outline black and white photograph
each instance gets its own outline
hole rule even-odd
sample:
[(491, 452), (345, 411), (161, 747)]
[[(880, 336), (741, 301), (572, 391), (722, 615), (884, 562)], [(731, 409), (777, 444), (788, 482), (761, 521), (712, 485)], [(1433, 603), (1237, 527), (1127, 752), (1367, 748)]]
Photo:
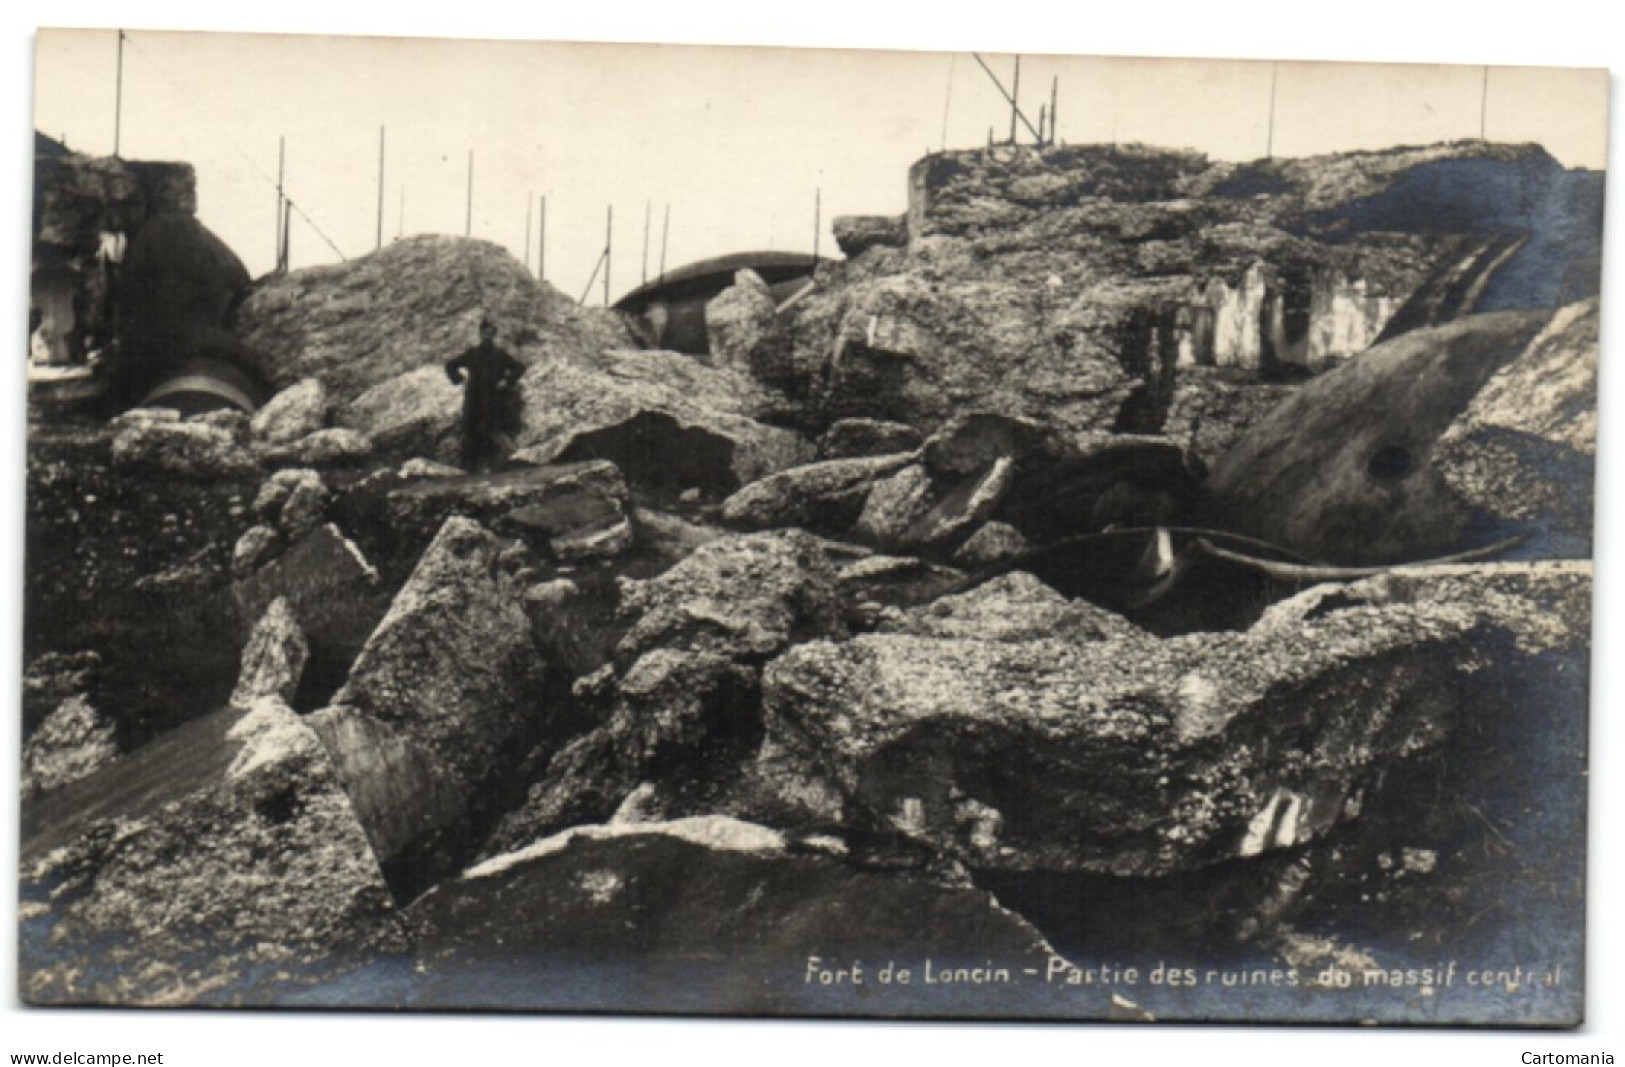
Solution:
[(16, 1000), (67, 1050), (78, 1018), (139, 1017), (456, 1013), (466, 1027), (570, 1016), (778, 1021), (1015, 1022), (1515, 1029), (1577, 1054), (1597, 1013), (1595, 778), (1604, 774), (1593, 672), (1594, 574), (1610, 75), (1602, 66), (1485, 60), (1107, 55), (1058, 33), (1049, 47), (870, 47), (400, 35), (382, 18), (370, 34), (33, 27), (28, 152), (27, 376), (17, 402)]

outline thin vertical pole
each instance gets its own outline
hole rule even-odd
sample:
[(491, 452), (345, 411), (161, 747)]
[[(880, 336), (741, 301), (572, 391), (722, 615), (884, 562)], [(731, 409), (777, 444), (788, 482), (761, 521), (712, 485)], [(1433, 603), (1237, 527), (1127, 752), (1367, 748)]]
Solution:
[(375, 250), (381, 250), (384, 221), (385, 183), (385, 127), (381, 124), (379, 136), (378, 188), (377, 209), (377, 221)]
[(117, 55), (115, 101), (115, 124), (113, 154), (115, 158), (119, 157), (121, 144), (122, 106), (122, 92), (125, 31), (119, 29), (117, 35)]
[(608, 205), (606, 219), (606, 238), (604, 254), (604, 274), (603, 287), (604, 305), (608, 308), (611, 283), (612, 249), (613, 219), (613, 205)]
[(1052, 88), (1049, 112), (1049, 136), (1048, 143), (1053, 146), (1057, 143), (1056, 124), (1058, 109), (1058, 75), (1052, 77)]
[(815, 189), (815, 214), (814, 237), (814, 266), (818, 264), (821, 246), (821, 186)]
[(950, 52), (949, 61), (949, 66), (943, 113), (940, 143), (940, 150), (945, 152), (953, 81), (955, 55)]
[(642, 261), (640, 284), (648, 284), (647, 271), (649, 255), (652, 202), (646, 198), (643, 238)]
[(1020, 55), (1014, 59), (1014, 69), (1011, 96), (1010, 142), (1013, 146), (1016, 142), (1017, 122), (1019, 111), (1020, 65)]
[(524, 266), (528, 274), (530, 263), (530, 247), (533, 215), (534, 195), (533, 191), (527, 191), (527, 211), (524, 235), (523, 258)]
[(1480, 122), (1480, 134), (1479, 139), (1482, 141), (1487, 140), (1486, 132), (1487, 128), (1487, 93), (1490, 69), (1487, 65), (1483, 68), (1481, 91)]
[(666, 268), (667, 247), (669, 234), (670, 212), (670, 206), (669, 202), (665, 205), (664, 214), (661, 249), (659, 265), (659, 277), (663, 278)]
[(1278, 77), (1278, 63), (1273, 63), (1270, 95), (1266, 153), (1266, 158), (1273, 158), (1273, 136), (1275, 120)]
[(467, 202), (465, 220), (465, 237), (471, 237), (473, 192), (474, 158), (474, 153), (471, 148), (468, 153), (467, 178), (466, 182), (467, 196)]
[(275, 235), (274, 254), (278, 269), (282, 268), (283, 236), (285, 221), (284, 216), (285, 136), (279, 136), (279, 155), (277, 185), (277, 198), (275, 220)]
[(291, 200), (284, 199), (283, 208), (282, 242), (280, 255), (279, 270), (286, 272), (291, 266)]
[(547, 214), (547, 197), (542, 195), (540, 205), (540, 214), (538, 240), (538, 258), (537, 275), (539, 280), (545, 280), (545, 245)]
[(1047, 106), (1041, 103), (1039, 115), (1039, 128), (1040, 132), (1037, 138), (1036, 143), (1041, 147), (1045, 145), (1045, 132), (1047, 129)]

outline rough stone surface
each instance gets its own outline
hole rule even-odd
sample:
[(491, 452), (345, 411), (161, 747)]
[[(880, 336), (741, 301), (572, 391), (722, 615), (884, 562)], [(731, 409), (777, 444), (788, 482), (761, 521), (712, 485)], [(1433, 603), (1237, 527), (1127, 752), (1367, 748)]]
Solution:
[(292, 703), (309, 653), (309, 646), (286, 600), (280, 597), (273, 600), (252, 630), (244, 647), (239, 677), (230, 702), (238, 707), (248, 707), (264, 697), (275, 697), (286, 703)]
[(398, 469), (397, 474), (403, 479), (457, 477), (465, 473), (460, 467), (420, 457), (406, 460)]
[(876, 247), (900, 248), (906, 246), (908, 238), (907, 221), (906, 216), (851, 215), (837, 217), (832, 224), (833, 234), (838, 246), (845, 255), (853, 257)]
[(355, 546), (331, 522), (315, 530), (252, 575), (238, 580), (231, 589), (241, 617), (247, 625), (261, 618), (273, 600), (284, 597), (312, 647), (312, 655), (348, 664), (381, 616), (386, 605), (378, 573)]
[(904, 423), (864, 418), (849, 418), (836, 420), (817, 441), (818, 459), (841, 459), (883, 455), (914, 451), (923, 443), (923, 436), (919, 430)]
[(243, 533), (234, 546), (232, 556), (232, 574), (238, 578), (246, 578), (277, 555), (283, 547), (283, 540), (278, 531), (264, 524), (256, 524)]
[(942, 547), (962, 539), (994, 513), (1010, 488), (1015, 472), (1015, 461), (1008, 456), (993, 462), (984, 470), (959, 482), (904, 532), (900, 543), (930, 547)]
[(111, 456), (114, 467), (134, 468), (193, 478), (237, 477), (252, 473), (257, 467), (255, 460), (231, 431), (220, 427), (191, 420), (141, 420), (116, 432), (111, 445)]
[[(628, 489), (619, 469), (606, 459), (518, 469), (485, 475), (465, 475), (416, 479), (388, 492), (385, 505), (391, 525), (414, 537), (434, 531), (453, 513), (474, 519), (502, 535), (526, 538), (566, 559), (593, 554), (590, 546), (596, 538), (606, 552), (626, 548), (632, 538), (626, 512)], [(612, 543), (601, 543), (607, 535)]]
[(1057, 463), (1077, 455), (1077, 447), (1053, 426), (1041, 420), (974, 411), (957, 415), (930, 436), (922, 448), (923, 462), (935, 473), (963, 476), (980, 473), (1000, 459), (1013, 459), (1025, 466)]
[(325, 427), (328, 411), (328, 399), (326, 389), (319, 379), (313, 377), (304, 379), (280, 391), (253, 415), (249, 425), (250, 433), (256, 441), (270, 445), (288, 444)]
[(523, 378), (524, 422), (518, 441), (522, 448), (516, 457), (537, 464), (603, 457), (615, 461), (632, 484), (729, 490), (810, 458), (812, 447), (796, 433), (763, 424), (755, 418), (769, 402), (758, 386), (736, 372), (706, 367), (679, 353), (649, 351), (604, 353), (601, 369), (585, 370), (562, 362), (534, 366)]
[(356, 465), (368, 459), (373, 453), (373, 442), (364, 434), (350, 428), (335, 427), (319, 430), (283, 444), (276, 444), (262, 449), (259, 454), (263, 462), (274, 466), (313, 467)]
[(304, 468), (277, 470), (262, 486), (252, 505), (255, 514), (272, 523), (290, 541), (298, 539), (317, 527), (322, 521), (331, 495), (319, 472)]
[(705, 304), (704, 317), (712, 364), (749, 373), (764, 346), (781, 342), (775, 329), (777, 303), (767, 285), (756, 272), (748, 269), (736, 272), (734, 284)]
[(24, 797), (54, 789), (85, 777), (114, 760), (119, 754), (115, 723), (98, 712), (83, 695), (76, 695), (61, 702), (29, 737), (22, 750), (21, 792)]
[(320, 742), (290, 709), (272, 698), (247, 709), (227, 709), (188, 724), (83, 780), (46, 796), (24, 811), (21, 890), (28, 912), (21, 970), (24, 998), (33, 1003), (98, 1003), (128, 1005), (269, 1004), (309, 983), (331, 979), (351, 965), (357, 951), (406, 947), (376, 860)]
[[(1459, 673), (1487, 656), (1524, 663), (1547, 650), (1583, 648), (1589, 624), (1589, 567), (1559, 563), (1419, 569), (1343, 588), (1323, 587), (1277, 606), (1247, 632), (1192, 635), (1165, 640), (1023, 637), (1031, 624), (1012, 626), (1005, 639), (879, 635), (798, 645), (767, 667), (762, 678), (768, 744), (799, 758), (809, 778), (822, 777), (846, 797), (848, 819), (917, 837), (981, 867), (1094, 871), (1119, 875), (1161, 875), (1304, 843), (1357, 814), (1363, 793), (1399, 762), (1442, 743), (1462, 713)], [(981, 606), (999, 617), (997, 590)]]
[(852, 530), (854, 537), (887, 550), (907, 548), (913, 544), (908, 535), (932, 510), (937, 502), (937, 492), (929, 474), (923, 465), (915, 463), (905, 467), (893, 474), (874, 483), (865, 500), (863, 508)]
[(563, 828), (607, 820), (641, 783), (657, 775), (667, 788), (681, 793), (713, 794), (753, 753), (762, 736), (755, 670), (716, 653), (658, 649), (640, 657), (615, 681), (615, 694), (606, 724), (570, 742), (553, 757), (546, 771), (519, 808), (505, 816), (481, 851), (486, 857), (521, 846)]
[(961, 545), (954, 555), (952, 562), (957, 566), (970, 570), (975, 570), (1000, 564), (1016, 559), (1034, 547), (1016, 528), (1004, 522), (993, 521), (985, 523)]
[(903, 454), (817, 462), (779, 472), (746, 486), (724, 501), (721, 516), (730, 525), (751, 529), (800, 526), (832, 531), (843, 531), (855, 522), (874, 483), (913, 462), (912, 454)]
[(876, 554), (848, 563), (838, 571), (838, 586), (844, 601), (861, 609), (860, 615), (868, 620), (879, 607), (905, 608), (927, 603), (957, 587), (965, 581), (966, 575), (961, 571), (908, 556), (880, 555)]
[(467, 783), (481, 783), (512, 760), (511, 746), (525, 733), (529, 699), (540, 672), (518, 586), (497, 565), (502, 543), (472, 520), (454, 516), (447, 520), (357, 657), (333, 704), (349, 705), (396, 729), (429, 751)]
[(625, 664), (656, 648), (718, 653), (739, 660), (761, 662), (797, 641), (844, 634), (834, 574), (817, 540), (796, 530), (776, 533), (732, 536), (710, 542), (661, 576), (645, 581), (622, 579), (620, 613), (634, 622), (617, 649), (617, 658)]
[(304, 269), (258, 282), (234, 317), (234, 325), (254, 360), (252, 369), (274, 387), (284, 388), (310, 376), (320, 378), (341, 407), (375, 385), (417, 368), (432, 370), (456, 397), (439, 366), (476, 343), (478, 322), (486, 316), (499, 327), (499, 342), (526, 365), (549, 359), (591, 360), (601, 349), (626, 346), (630, 339), (618, 319), (606, 310), (586, 308), (531, 276), (521, 263), (494, 243), (451, 236), (415, 236), (392, 242), (374, 254), (338, 264)]
[(1017, 570), (984, 583), (964, 593), (950, 594), (886, 620), (880, 631), (928, 637), (1003, 642), (1018, 642), (1052, 638), (1073, 643), (1127, 639), (1143, 639), (1147, 635), (1122, 617), (1081, 600), (1069, 600), (1029, 574)]
[[(583, 826), (494, 858), (428, 894), (410, 908), (429, 982), (423, 1004), (463, 1004), (491, 964), (491, 945), (537, 963), (537, 981), (511, 984), (491, 1006), (612, 1009), (632, 997), (647, 1008), (745, 1013), (850, 1011), (869, 1001), (861, 991), (810, 990), (804, 972), (810, 944), (821, 959), (850, 962), (884, 943), (899, 959), (932, 960), (937, 969), (985, 965), (990, 958), (1045, 973), (1054, 954), (1037, 931), (962, 878), (921, 872), (865, 870), (844, 861), (840, 842), (803, 845), (770, 828), (721, 816), (654, 823)], [(1030, 992), (1025, 988), (982, 986), (958, 996), (939, 987), (931, 994), (897, 1001), (906, 1011), (953, 1016), (1009, 1012)], [(590, 956), (596, 980), (583, 982), (571, 961)], [(557, 984), (545, 976), (568, 968), (578, 979)], [(797, 961), (792, 973), (783, 971), (784, 959)], [(552, 993), (572, 989), (563, 1004)]]
[(1598, 303), (1594, 300), (1562, 309), (1524, 352), (1494, 375), (1440, 437), (1435, 455), (1444, 480), (1472, 506), (1509, 525), (1544, 525), (1562, 531), (1575, 541), (1569, 555), (1588, 555), (1591, 535), (1597, 401)]

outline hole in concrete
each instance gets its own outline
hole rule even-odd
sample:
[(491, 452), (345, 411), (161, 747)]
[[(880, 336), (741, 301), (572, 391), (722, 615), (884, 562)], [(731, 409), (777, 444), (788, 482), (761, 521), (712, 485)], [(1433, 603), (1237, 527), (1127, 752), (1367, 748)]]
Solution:
[(1368, 461), (1367, 472), (1374, 478), (1380, 481), (1392, 481), (1405, 477), (1414, 467), (1414, 458), (1409, 448), (1396, 444), (1388, 444), (1378, 449)]

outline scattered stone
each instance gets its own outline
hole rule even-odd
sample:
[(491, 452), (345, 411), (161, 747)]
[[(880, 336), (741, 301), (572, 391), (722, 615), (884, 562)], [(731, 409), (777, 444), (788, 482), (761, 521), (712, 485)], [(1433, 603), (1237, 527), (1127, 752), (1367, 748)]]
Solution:
[(913, 462), (911, 453), (885, 456), (823, 461), (785, 470), (752, 483), (723, 501), (722, 517), (727, 524), (748, 529), (767, 529), (786, 526), (801, 526), (833, 531), (846, 530), (857, 520), (873, 484)]
[(832, 227), (836, 243), (843, 253), (850, 258), (876, 247), (901, 248), (908, 246), (907, 216), (850, 215), (837, 217), (834, 221)]
[(985, 523), (955, 551), (952, 562), (958, 567), (973, 571), (991, 567), (1016, 559), (1031, 550), (1032, 545), (1015, 527), (1003, 522), (991, 521)]
[(986, 470), (963, 480), (905, 531), (901, 539), (903, 544), (927, 547), (943, 547), (964, 536), (991, 516), (1001, 503), (1013, 480), (1015, 469), (1015, 461), (1008, 456), (992, 462)]
[(306, 984), (331, 980), (357, 965), (358, 953), (406, 947), (378, 865), (320, 741), (293, 711), (272, 698), (245, 709), (228, 708), (186, 724), (91, 776), (42, 797), (23, 812), (22, 891), (45, 935), (23, 940), (22, 995), (32, 1003), (269, 1005)]
[(371, 440), (364, 434), (352, 429), (336, 427), (316, 431), (288, 443), (263, 448), (259, 453), (263, 461), (273, 466), (316, 467), (355, 465), (371, 457), (374, 449)]
[(872, 605), (878, 607), (907, 608), (930, 602), (963, 584), (967, 578), (963, 572), (916, 558), (884, 555), (873, 555), (847, 563), (839, 569), (838, 583), (843, 601), (854, 606)]
[(817, 442), (818, 458), (824, 460), (886, 455), (917, 450), (925, 439), (920, 431), (906, 423), (864, 418), (844, 418), (833, 423)]
[[(865, 959), (865, 983), (877, 981), (867, 954), (879, 943), (899, 960), (932, 961), (934, 986), (916, 998), (897, 988), (903, 1010), (947, 1016), (1011, 1014), (1030, 1002), (1031, 984), (942, 984), (942, 968), (985, 966), (991, 958), (1017, 974), (1023, 967), (1047, 974), (1054, 954), (1039, 932), (960, 876), (858, 869), (831, 852), (801, 845), (767, 827), (721, 816), (658, 823), (581, 826), (496, 857), (426, 894), (409, 909), (432, 993), (419, 1006), (470, 1004), (474, 988), (489, 989), (489, 946), (496, 944), (538, 966), (537, 981), (507, 985), (500, 1007), (608, 1010), (625, 1005), (626, 986), (596, 988), (547, 976), (584, 954), (612, 972), (636, 971), (640, 1004), (651, 1009), (692, 1010), (697, 1006), (738, 1013), (856, 1011), (869, 1002), (864, 986), (824, 984), (817, 970)], [(787, 957), (798, 961), (791, 974), (781, 968)], [(819, 946), (811, 962), (807, 945)]]
[(320, 524), (330, 499), (330, 493), (320, 474), (313, 470), (298, 468), (277, 471), (263, 484), (252, 505), (255, 514), (272, 523), (291, 541), (300, 538)]
[(1122, 617), (1082, 600), (1069, 600), (1029, 574), (1017, 570), (984, 583), (966, 592), (947, 595), (888, 620), (881, 631), (931, 637), (1002, 642), (1017, 642), (1051, 638), (1076, 643), (1125, 639), (1144, 639), (1147, 635)]
[(631, 546), (632, 532), (625, 509), (629, 491), (619, 469), (606, 459), (535, 467), (526, 467), (494, 474), (418, 479), (389, 491), (386, 504), (392, 526), (419, 536), (439, 528), (447, 517), (457, 513), (486, 524), (501, 535), (521, 537), (565, 561), (618, 554)]
[(1012, 589), (986, 591), (970, 602), (972, 622), (925, 615), (922, 622), (972, 637), (924, 637), (878, 634), (796, 645), (765, 668), (762, 682), (768, 744), (844, 792), (849, 819), (909, 836), (989, 869), (1088, 871), (1154, 877), (1301, 844), (1358, 815), (1363, 794), (1400, 762), (1441, 745), (1462, 713), (1461, 667), (1493, 654), (1499, 667), (1526, 666), (1548, 650), (1582, 647), (1588, 630), (1589, 567), (1556, 563), (1421, 569), (1342, 587), (1323, 586), (1275, 606), (1248, 632), (1195, 634), (1161, 641), (1084, 633), (1030, 637), (1045, 611), (1009, 616)]
[(736, 272), (734, 284), (706, 303), (704, 311), (705, 324), (712, 364), (749, 374), (759, 358), (759, 353), (765, 346), (782, 342), (775, 330), (777, 303), (767, 285), (755, 271), (746, 269)]
[(970, 412), (956, 416), (929, 438), (923, 446), (922, 457), (929, 470), (946, 475), (965, 476), (980, 473), (999, 460), (1012, 459), (1027, 467), (1054, 464), (1077, 456), (1077, 448), (1055, 427), (1041, 420), (986, 412)]
[(233, 585), (232, 592), (241, 618), (247, 623), (260, 619), (275, 599), (284, 598), (309, 642), (314, 657), (347, 664), (373, 629), (387, 604), (379, 601), (388, 594), (380, 588), (379, 575), (358, 549), (331, 522), (320, 527), (289, 547), (282, 555)]
[(935, 507), (937, 495), (929, 473), (922, 464), (913, 463), (874, 483), (867, 495), (861, 513), (852, 529), (856, 538), (885, 549), (904, 549), (914, 545), (909, 535)]
[(397, 474), (401, 479), (458, 477), (465, 473), (462, 469), (453, 465), (419, 457), (415, 457), (404, 462), (398, 469)]
[(24, 798), (58, 788), (92, 774), (115, 759), (119, 753), (115, 723), (98, 712), (84, 696), (76, 695), (63, 700), (27, 739), (22, 751), (21, 791)]
[(636, 620), (618, 647), (617, 658), (627, 665), (646, 652), (661, 649), (719, 653), (734, 659), (758, 663), (798, 641), (845, 634), (833, 572), (817, 539), (797, 530), (767, 534), (730, 536), (704, 545), (679, 564), (658, 577), (644, 581), (621, 579), (621, 615)]
[(278, 531), (264, 524), (257, 524), (246, 530), (234, 545), (232, 559), (232, 572), (235, 578), (247, 578), (277, 555), (284, 543)]
[(1566, 536), (1568, 544), (1545, 543), (1547, 555), (1589, 556), (1591, 539), (1597, 405), (1598, 303), (1594, 300), (1562, 309), (1521, 354), (1494, 375), (1439, 438), (1434, 459), (1445, 482), (1475, 508), (1508, 528), (1542, 527)]
[(503, 544), (474, 521), (458, 516), (447, 520), (359, 654), (333, 705), (348, 705), (398, 730), (404, 737), (423, 748), (469, 785), (486, 781), (514, 762), (513, 746), (526, 732), (541, 664), (537, 662), (521, 590), (497, 563)]
[(229, 701), (235, 706), (248, 707), (264, 697), (275, 697), (291, 705), (309, 654), (309, 646), (286, 600), (280, 597), (273, 600), (251, 632), (243, 650), (239, 678)]
[(255, 440), (267, 445), (280, 445), (289, 444), (320, 430), (326, 425), (328, 404), (327, 391), (319, 379), (312, 377), (302, 380), (276, 394), (250, 419), (249, 430)]
[(178, 421), (160, 418), (144, 419), (118, 430), (112, 440), (111, 457), (114, 468), (132, 468), (192, 478), (225, 478), (246, 476), (257, 470), (257, 462), (230, 431), (214, 425), (191, 420)]

